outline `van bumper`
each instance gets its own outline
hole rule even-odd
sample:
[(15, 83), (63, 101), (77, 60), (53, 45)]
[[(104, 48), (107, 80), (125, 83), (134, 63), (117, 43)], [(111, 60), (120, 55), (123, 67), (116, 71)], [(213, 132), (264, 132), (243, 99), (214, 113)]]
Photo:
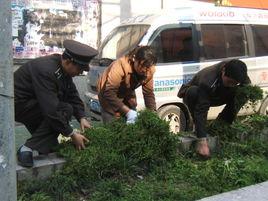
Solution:
[(101, 114), (100, 105), (98, 100), (98, 96), (95, 94), (90, 92), (86, 92), (85, 95), (85, 105), (87, 109), (89, 112), (89, 116), (91, 119), (92, 120), (98, 121), (102, 121)]

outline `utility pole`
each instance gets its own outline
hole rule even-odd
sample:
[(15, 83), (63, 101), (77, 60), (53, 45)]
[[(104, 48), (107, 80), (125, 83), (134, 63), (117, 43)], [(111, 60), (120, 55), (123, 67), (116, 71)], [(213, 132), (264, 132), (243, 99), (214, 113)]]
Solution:
[(0, 16), (0, 39), (1, 43), (0, 50), (0, 201), (16, 201), (17, 199), (16, 179), (15, 160), (15, 147), (14, 124), (14, 107), (13, 76), (12, 53), (12, 29), (11, 6), (11, 0), (5, 0), (1, 1)]
[(101, 34), (102, 36), (102, 0), (98, 0), (97, 15), (97, 49), (99, 50), (101, 44), (102, 38)]

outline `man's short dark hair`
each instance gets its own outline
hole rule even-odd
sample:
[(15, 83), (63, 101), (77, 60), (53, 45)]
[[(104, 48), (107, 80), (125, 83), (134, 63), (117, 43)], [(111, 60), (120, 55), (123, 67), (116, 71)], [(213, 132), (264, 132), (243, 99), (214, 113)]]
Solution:
[(235, 80), (240, 83), (242, 83), (246, 80), (248, 75), (247, 74), (247, 68), (246, 64), (242, 61), (237, 59), (234, 59), (227, 62), (224, 67), (225, 67), (225, 76), (229, 77)]
[(144, 61), (143, 66), (145, 67), (149, 67), (155, 65), (157, 61), (157, 58), (153, 49), (149, 46), (139, 46), (141, 47), (136, 47), (134, 50), (129, 53), (130, 58), (133, 58), (139, 62)]

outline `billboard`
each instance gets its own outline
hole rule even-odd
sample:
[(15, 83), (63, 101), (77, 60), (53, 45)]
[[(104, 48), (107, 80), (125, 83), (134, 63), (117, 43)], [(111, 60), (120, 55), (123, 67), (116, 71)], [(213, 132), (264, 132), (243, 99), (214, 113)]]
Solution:
[(62, 44), (65, 39), (73, 39), (92, 46), (92, 47), (96, 47), (97, 36), (98, 8), (98, 1), (94, 0), (12, 0), (12, 27), (13, 49), (14, 58), (34, 58), (54, 53), (61, 53), (63, 48)]
[(268, 9), (268, 1), (266, 0), (233, 0), (195, 0), (197, 1), (206, 2), (215, 3), (217, 5), (227, 6), (240, 7), (249, 8), (264, 9)]

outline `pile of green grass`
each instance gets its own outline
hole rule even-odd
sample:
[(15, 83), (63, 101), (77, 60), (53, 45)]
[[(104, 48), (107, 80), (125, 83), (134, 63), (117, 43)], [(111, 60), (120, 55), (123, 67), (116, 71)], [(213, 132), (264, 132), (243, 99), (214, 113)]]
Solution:
[(63, 143), (59, 149), (59, 153), (68, 161), (63, 169), (55, 174), (49, 179), (44, 181), (20, 182), (18, 186), (18, 201), (75, 201), (79, 200), (102, 201), (121, 201), (174, 200), (194, 200), (268, 180), (268, 133), (262, 132), (268, 129), (268, 117), (255, 115), (236, 121), (232, 126), (219, 122), (213, 122), (208, 129), (210, 134), (220, 136), (221, 148), (219, 152), (214, 154), (210, 160), (204, 161), (199, 159), (194, 152), (183, 154), (177, 152), (178, 142), (178, 136), (170, 133), (167, 122), (160, 120), (156, 114), (148, 111), (142, 111), (134, 125), (126, 125), (124, 121), (120, 120), (88, 130), (86, 134), (90, 141), (84, 151), (76, 151), (71, 143)]
[[(60, 148), (59, 153), (68, 161), (62, 172), (56, 174), (46, 185), (43, 181), (41, 187), (35, 184), (34, 191), (39, 191), (39, 189), (45, 192), (52, 193), (57, 200), (64, 200), (65, 193), (78, 193), (82, 189), (91, 194), (92, 189), (96, 189), (101, 180), (120, 180), (129, 181), (138, 176), (143, 176), (152, 171), (155, 166), (163, 166), (169, 161), (173, 161), (176, 156), (176, 145), (175, 136), (170, 133), (168, 123), (159, 119), (156, 114), (144, 110), (140, 115), (136, 123), (127, 126), (123, 120), (119, 120), (107, 125), (98, 127), (88, 130), (85, 134), (90, 141), (85, 150), (79, 152), (74, 150), (72, 143), (63, 144)], [(30, 191), (22, 189), (21, 193)], [(29, 189), (33, 187), (31, 185)]]
[(252, 107), (250, 108), (256, 109), (255, 107), (259, 100), (261, 100), (263, 97), (263, 91), (259, 86), (255, 85), (244, 85), (246, 86), (239, 87), (238, 86), (237, 91), (235, 99), (235, 106), (238, 106), (247, 102), (247, 104), (243, 106), (245, 107), (248, 108)]

